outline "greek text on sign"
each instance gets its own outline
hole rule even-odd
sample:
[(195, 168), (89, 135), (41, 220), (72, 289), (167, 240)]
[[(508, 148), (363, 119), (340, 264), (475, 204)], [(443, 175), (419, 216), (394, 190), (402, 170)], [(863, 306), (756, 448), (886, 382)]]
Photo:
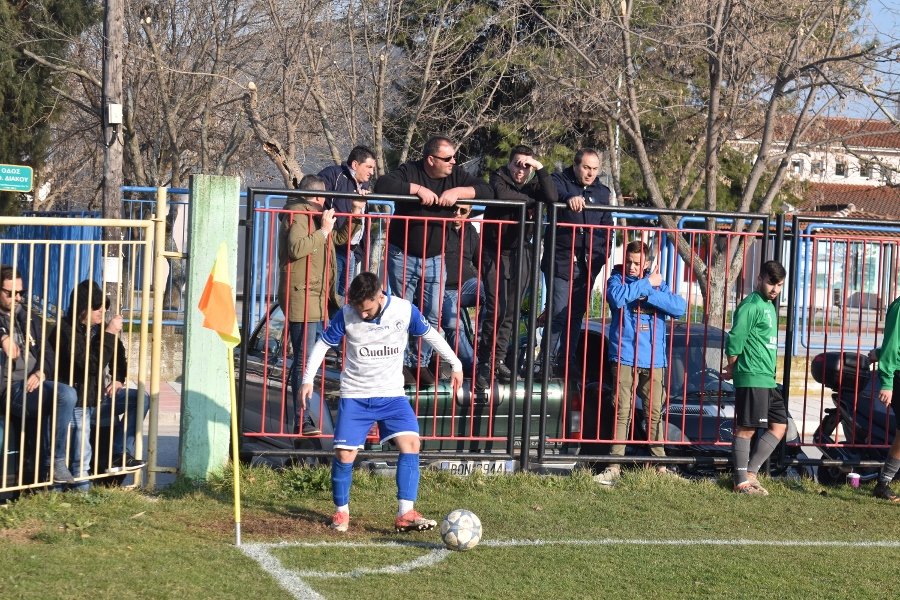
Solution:
[(0, 164), (0, 191), (28, 192), (32, 191), (33, 185), (33, 171), (31, 167), (27, 166)]

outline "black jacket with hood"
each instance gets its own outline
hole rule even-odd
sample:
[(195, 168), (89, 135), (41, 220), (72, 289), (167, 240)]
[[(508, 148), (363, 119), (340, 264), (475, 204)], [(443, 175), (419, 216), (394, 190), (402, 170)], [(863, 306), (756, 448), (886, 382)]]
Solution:
[(75, 388), (80, 400), (86, 400), (88, 406), (93, 406), (101, 399), (106, 387), (112, 380), (125, 383), (127, 376), (127, 357), (125, 349), (118, 335), (106, 332), (103, 325), (87, 326), (84, 322), (85, 311), (107, 306), (107, 299), (98, 284), (88, 279), (78, 284), (71, 294), (67, 311), (49, 338), (54, 343), (59, 357), (58, 380)]

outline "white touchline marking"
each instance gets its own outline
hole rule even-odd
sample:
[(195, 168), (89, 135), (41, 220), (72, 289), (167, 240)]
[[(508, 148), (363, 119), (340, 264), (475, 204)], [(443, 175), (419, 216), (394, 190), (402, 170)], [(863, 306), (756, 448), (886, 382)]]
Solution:
[[(401, 542), (283, 542), (274, 543), (245, 543), (239, 547), (246, 555), (259, 563), (263, 570), (269, 573), (281, 587), (298, 600), (324, 600), (324, 597), (315, 592), (303, 579), (313, 579), (355, 578), (366, 575), (383, 574), (401, 574), (438, 564), (453, 553), (441, 544), (415, 541)], [(271, 550), (285, 548), (420, 548), (427, 553), (412, 560), (395, 565), (373, 568), (358, 568), (346, 572), (286, 569)], [(900, 548), (900, 541), (789, 540), (717, 539), (674, 539), (668, 540), (603, 538), (590, 540), (489, 540), (481, 542), (480, 546), (491, 547), (580, 546), (607, 546), (624, 545), (647, 546), (734, 546), (816, 547), (889, 548)]]
[(268, 545), (244, 543), (239, 547), (245, 554), (258, 562), (264, 571), (270, 574), (281, 587), (298, 600), (324, 600), (324, 597), (317, 593), (293, 572), (283, 567), (280, 561), (269, 553)]

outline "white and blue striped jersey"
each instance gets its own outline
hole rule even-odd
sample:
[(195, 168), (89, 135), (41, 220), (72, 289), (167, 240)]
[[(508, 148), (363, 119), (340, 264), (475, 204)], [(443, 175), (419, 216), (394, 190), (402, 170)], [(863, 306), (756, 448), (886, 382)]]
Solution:
[[(386, 294), (385, 308), (375, 321), (364, 321), (355, 309), (345, 305), (330, 322), (316, 346), (323, 343), (331, 347), (338, 347), (345, 338), (344, 368), (341, 377), (341, 396), (347, 398), (395, 397), (405, 395), (403, 370), (405, 353), (410, 335), (429, 339), (443, 357), (448, 351), (456, 370), (461, 370), (461, 363), (443, 339), (434, 330), (418, 309), (407, 300)], [(325, 354), (313, 350), (303, 377), (303, 383), (311, 383)]]

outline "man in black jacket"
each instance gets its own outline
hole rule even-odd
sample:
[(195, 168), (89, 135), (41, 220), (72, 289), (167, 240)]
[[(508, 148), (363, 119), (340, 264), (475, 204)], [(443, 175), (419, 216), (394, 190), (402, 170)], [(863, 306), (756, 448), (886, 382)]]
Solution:
[[(42, 448), (43, 466), (53, 465), (52, 481), (58, 484), (72, 484), (75, 480), (68, 468), (66, 451), (69, 426), (73, 421), (77, 395), (72, 387), (51, 381), (54, 375), (54, 354), (52, 349), (43, 339), (44, 328), (40, 316), (33, 311), (29, 312), (23, 304), (27, 297), (21, 273), (4, 264), (0, 269), (0, 414), (6, 414), (7, 404), (10, 417), (18, 422), (36, 420), (40, 414), (48, 420), (55, 418), (54, 444), (52, 449)], [(38, 424), (38, 431), (43, 426), (44, 422)]]
[[(317, 174), (324, 180), (327, 191), (355, 193), (365, 196), (369, 193), (370, 181), (376, 169), (375, 155), (371, 149), (365, 146), (356, 146), (351, 150), (345, 163), (326, 167)], [(363, 225), (347, 243), (339, 244), (335, 238), (336, 277), (335, 281), (338, 296), (344, 298), (347, 285), (355, 277), (356, 263), (364, 259), (367, 225), (364, 220)], [(354, 213), (356, 209), (353, 198), (334, 197), (326, 199), (325, 209), (333, 208), (336, 213), (347, 214)], [(335, 231), (341, 231), (348, 217), (338, 216), (335, 223)]]
[[(479, 325), (478, 366), (475, 385), (482, 390), (490, 387), (492, 371), (502, 383), (510, 380), (511, 372), (508, 366), (512, 359), (511, 339), (518, 323), (520, 306), (515, 303), (516, 295), (524, 292), (528, 285), (532, 259), (529, 241), (532, 235), (531, 226), (525, 225), (525, 247), (520, 246), (521, 224), (503, 224), (490, 221), (520, 221), (520, 205), (493, 206), (486, 208), (483, 229), (482, 276), (485, 293), (484, 316)], [(490, 183), (498, 199), (524, 201), (528, 208), (528, 219), (532, 218), (535, 209), (557, 201), (557, 191), (549, 172), (535, 157), (532, 148), (519, 145), (510, 150), (509, 163), (491, 174)], [(522, 255), (521, 273), (515, 273), (520, 251)]]
[[(597, 179), (600, 168), (600, 154), (590, 147), (576, 151), (573, 166), (553, 175), (560, 201), (568, 205), (558, 213), (554, 253), (554, 272), (552, 281), (547, 278), (548, 293), (552, 293), (551, 335), (543, 338), (542, 345), (549, 342), (552, 362), (557, 372), (580, 376), (581, 362), (576, 354), (581, 326), (595, 280), (606, 263), (609, 252), (609, 227), (613, 225), (612, 214), (607, 211), (589, 210), (593, 207), (610, 206), (610, 190)], [(551, 253), (545, 244), (541, 267), (546, 277), (549, 273)]]
[[(376, 182), (375, 192), (379, 194), (412, 195), (419, 197), (419, 203), (397, 202), (389, 227), (387, 271), (391, 292), (414, 303), (434, 328), (439, 329), (439, 312), (442, 299), (446, 270), (443, 258), (448, 223), (454, 216), (452, 208), (459, 200), (479, 198), (493, 198), (491, 187), (468, 173), (456, 163), (456, 147), (447, 137), (430, 138), (424, 145), (421, 160), (406, 162)], [(406, 353), (404, 373), (407, 383), (428, 385), (434, 382), (433, 376), (427, 369), (432, 351), (430, 346), (417, 340)], [(421, 351), (415, 347), (421, 343)]]

